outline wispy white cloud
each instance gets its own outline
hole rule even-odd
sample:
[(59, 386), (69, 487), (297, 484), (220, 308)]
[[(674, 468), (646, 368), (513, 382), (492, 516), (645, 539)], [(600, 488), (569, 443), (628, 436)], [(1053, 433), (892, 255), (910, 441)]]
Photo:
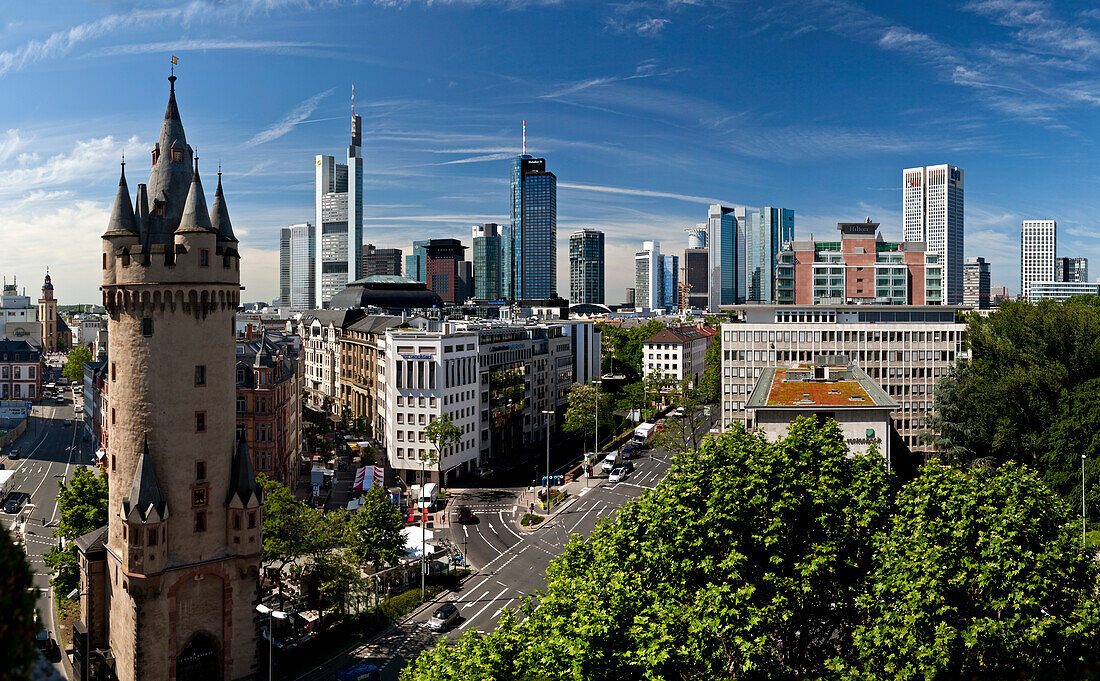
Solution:
[(18, 130), (14, 129), (9, 129), (0, 136), (0, 164), (7, 162), (9, 158), (12, 158), (26, 143), (22, 140)]
[(203, 51), (246, 50), (272, 52), (277, 52), (302, 48), (323, 48), (332, 46), (324, 43), (282, 41), (248, 40), (193, 39), (189, 40), (114, 45), (100, 48), (87, 52), (83, 57), (100, 57), (145, 54), (163, 54), (172, 52)]
[(139, 142), (138, 137), (132, 137), (124, 142), (109, 136), (77, 141), (70, 152), (56, 154), (39, 163), (0, 171), (0, 196), (23, 197), (37, 190), (56, 191), (77, 182), (116, 173), (123, 153), (147, 149), (152, 144)]
[(515, 151), (502, 152), (487, 154), (442, 162), (437, 165), (452, 165), (505, 160), (514, 157), (516, 153)]
[(738, 204), (711, 197), (707, 197), (651, 190), (601, 185), (566, 182), (559, 182), (556, 187), (584, 191), (656, 198), (669, 198), (694, 203), (712, 204), (720, 203), (727, 206), (737, 206)]
[(335, 88), (331, 88), (306, 99), (289, 112), (279, 121), (258, 133), (246, 142), (244, 146), (254, 146), (275, 140), (289, 133), (293, 128), (310, 117), (323, 99), (334, 92)]

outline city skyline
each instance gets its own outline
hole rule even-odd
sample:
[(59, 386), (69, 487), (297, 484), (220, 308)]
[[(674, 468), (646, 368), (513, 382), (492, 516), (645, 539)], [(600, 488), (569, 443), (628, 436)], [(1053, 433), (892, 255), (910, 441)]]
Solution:
[[(1020, 220), (1050, 216), (1059, 220), (1068, 252), (1095, 259), (1100, 250), (1085, 239), (1098, 204), (1091, 194), (1094, 103), (1071, 62), (1090, 64), (1099, 60), (1100, 24), (1080, 11), (1038, 3), (1025, 20), (986, 2), (931, 10), (929, 18), (867, 5), (813, 2), (800, 11), (666, 7), (543, 6), (518, 2), (502, 13), (498, 4), (332, 7), (280, 2), (217, 6), (201, 3), (142, 10), (85, 3), (63, 16), (30, 6), (21, 21), (0, 24), (0, 93), (21, 95), (0, 97), (0, 197), (7, 205), (0, 236), (15, 245), (9, 274), (36, 283), (50, 264), (62, 303), (95, 302), (95, 264), (79, 258), (110, 211), (110, 166), (125, 152), (135, 167), (146, 164), (153, 140), (140, 131), (159, 106), (135, 83), (164, 75), (170, 54), (179, 55), (180, 89), (187, 92), (208, 147), (198, 151), (211, 171), (221, 160), (245, 250), (247, 301), (276, 298), (279, 229), (312, 220), (312, 155), (346, 146), (352, 82), (364, 123), (364, 240), (383, 248), (408, 246), (417, 237), (463, 237), (470, 224), (508, 221), (508, 160), (520, 151), (520, 119), (528, 119), (528, 152), (546, 159), (559, 178), (558, 290), (568, 281), (567, 238), (575, 229), (594, 228), (607, 234), (608, 261), (623, 262), (647, 239), (661, 240), (668, 252), (681, 251), (682, 229), (700, 221), (707, 205), (786, 205), (799, 214), (797, 238), (830, 231), (837, 222), (873, 217), (889, 239), (901, 239), (901, 195), (895, 179), (900, 169), (949, 161), (967, 170), (966, 255), (987, 257), (994, 282), (1019, 292), (1018, 231)], [(689, 34), (746, 25), (747, 54), (783, 36), (791, 58), (738, 71)], [(502, 35), (523, 29), (533, 48), (546, 54), (536, 77), (501, 46), (475, 40), (459, 46), (458, 35)], [(746, 103), (741, 93), (761, 80), (781, 78), (791, 86)], [(616, 303), (633, 273), (609, 267), (606, 297)], [(416, 25), (433, 46), (420, 53), (396, 39)], [(1038, 177), (1033, 164), (1051, 156), (1064, 160)], [(792, 101), (790, 91), (814, 105), (812, 115)], [(60, 253), (50, 245), (58, 239), (75, 246)], [(1050, 98), (1025, 84), (1041, 80)], [(569, 34), (555, 25), (569, 12)]]

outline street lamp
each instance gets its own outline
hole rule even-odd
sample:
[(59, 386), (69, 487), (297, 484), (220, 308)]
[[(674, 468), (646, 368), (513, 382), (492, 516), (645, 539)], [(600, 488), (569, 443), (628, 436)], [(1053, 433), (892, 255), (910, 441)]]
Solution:
[(545, 491), (545, 511), (549, 513), (550, 505), (549, 489), (550, 487), (550, 420), (549, 415), (556, 413), (552, 410), (543, 410), (542, 413), (544, 416), (546, 423), (546, 468)]
[(1082, 501), (1082, 544), (1084, 549), (1086, 543), (1086, 516), (1085, 493), (1085, 461), (1086, 457), (1083, 453), (1081, 456), (1081, 467)]
[(288, 613), (270, 608), (262, 603), (255, 606), (257, 612), (268, 616), (269, 621), (268, 628), (269, 650), (269, 669), (268, 680), (271, 681), (273, 678), (273, 641), (274, 637), (273, 628), (273, 618), (278, 619), (285, 619), (289, 616)]
[(595, 465), (595, 461), (598, 457), (599, 451), (598, 423), (599, 419), (599, 411), (598, 411), (600, 395), (600, 390), (602, 383), (602, 379), (595, 379), (591, 382), (596, 387), (595, 412), (596, 419), (595, 422), (595, 445), (593, 455), (593, 459), (589, 464), (589, 469), (586, 473), (586, 488), (588, 485), (588, 479), (591, 478), (591, 467)]

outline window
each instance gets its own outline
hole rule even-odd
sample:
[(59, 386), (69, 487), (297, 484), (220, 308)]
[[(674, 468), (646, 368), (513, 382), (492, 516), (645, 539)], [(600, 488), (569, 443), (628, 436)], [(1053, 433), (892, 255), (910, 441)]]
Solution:
[(112, 362), (111, 365), (111, 381), (115, 381), (116, 379), (116, 366), (114, 362)]
[(205, 432), (206, 430), (205, 412), (195, 412), (195, 432)]
[(183, 150), (179, 148), (172, 148), (171, 151), (171, 163), (183, 163)]
[(102, 257), (102, 269), (106, 270), (107, 268), (107, 254), (103, 252)]
[(157, 529), (147, 529), (147, 546), (157, 546)]
[(142, 335), (145, 337), (151, 337), (153, 334), (153, 319), (150, 317), (142, 317)]
[(238, 397), (236, 400), (236, 409), (238, 413), (242, 413), (246, 411), (246, 399), (243, 397)]
[(206, 532), (206, 511), (198, 511), (194, 513), (194, 532)]
[(202, 507), (206, 505), (208, 501), (208, 491), (206, 487), (192, 487), (192, 508)]
[(255, 510), (248, 513), (248, 529), (256, 529), (256, 521), (257, 519)]
[(241, 518), (239, 513), (233, 513), (233, 530), (237, 530), (241, 529)]
[(199, 254), (199, 267), (209, 267), (209, 249), (200, 249)]
[[(111, 469), (113, 473), (116, 469), (116, 457), (112, 453), (111, 458)], [(112, 412), (113, 414), (113, 409)]]
[(206, 477), (206, 466), (205, 461), (197, 461), (195, 465), (195, 476), (197, 480), (204, 480)]
[(205, 365), (195, 365), (195, 386), (204, 386), (206, 383), (206, 369)]
[(114, 425), (116, 421), (116, 417), (115, 408), (111, 407), (111, 424)]

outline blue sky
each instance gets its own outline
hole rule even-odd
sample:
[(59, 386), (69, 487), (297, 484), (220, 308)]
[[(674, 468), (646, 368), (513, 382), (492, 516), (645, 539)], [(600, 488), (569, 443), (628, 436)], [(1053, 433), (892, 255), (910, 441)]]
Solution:
[(271, 299), (276, 293), (278, 228), (312, 218), (313, 154), (343, 154), (348, 139), (351, 83), (364, 121), (366, 239), (382, 247), (406, 247), (414, 238), (456, 236), (468, 242), (472, 223), (508, 220), (508, 157), (519, 151), (521, 119), (527, 119), (529, 152), (546, 157), (559, 182), (559, 290), (567, 294), (566, 243), (570, 232), (590, 226), (608, 233), (608, 302), (619, 302), (632, 276), (631, 255), (643, 239), (660, 239), (665, 253), (683, 251), (686, 227), (704, 220), (709, 202), (794, 208), (798, 238), (833, 235), (836, 221), (871, 218), (882, 223), (886, 238), (900, 238), (900, 178), (903, 167), (948, 162), (966, 171), (966, 253), (991, 259), (993, 282), (1018, 289), (1019, 220), (1050, 217), (1059, 221), (1059, 255), (1085, 255), (1100, 269), (1093, 219), (1100, 207), (1096, 140), (1100, 129), (1100, 12), (1091, 3), (1026, 0), (909, 3), (815, 0), (769, 3), (684, 0), (589, 3), (566, 0), (314, 2), (307, 0), (66, 3), (62, 13), (52, 3), (0, 2), (0, 267), (35, 291), (48, 264), (63, 303), (97, 301), (99, 236), (105, 227), (124, 151), (131, 185), (144, 180), (166, 103), (169, 55), (179, 55), (177, 98), (209, 190), (220, 160), (232, 219), (242, 241), (245, 300)]

